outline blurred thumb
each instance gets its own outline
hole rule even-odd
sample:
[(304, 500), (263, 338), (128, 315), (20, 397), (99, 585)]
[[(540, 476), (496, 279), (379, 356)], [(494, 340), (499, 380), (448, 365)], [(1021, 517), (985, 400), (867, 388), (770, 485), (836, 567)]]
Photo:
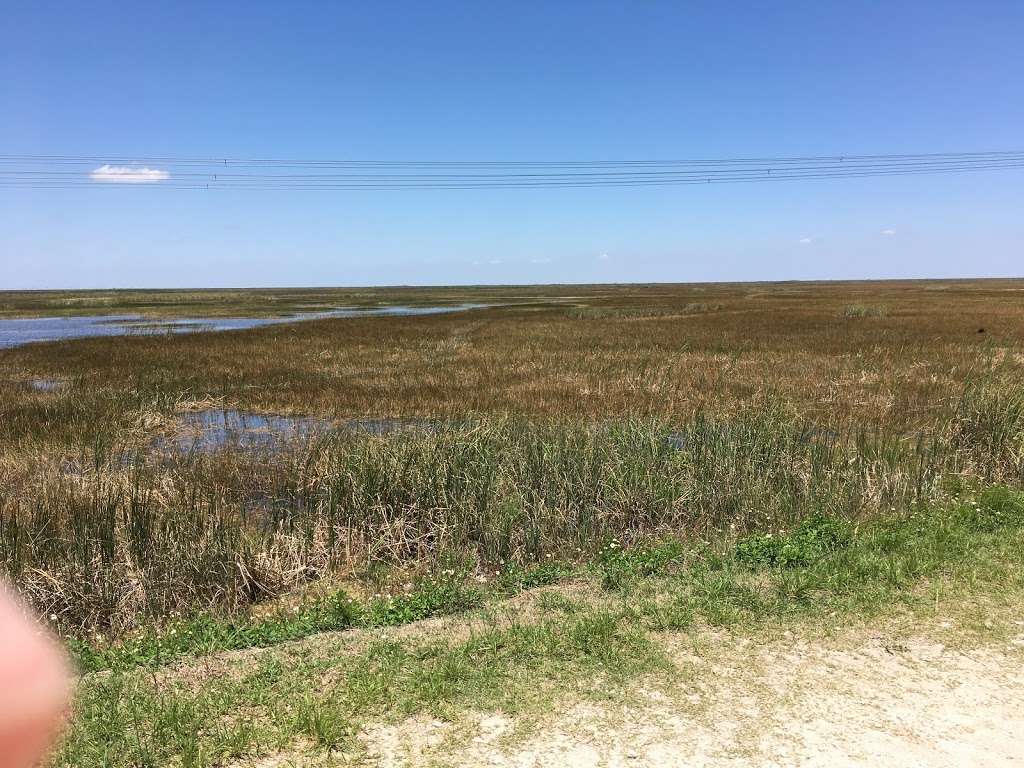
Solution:
[(44, 757), (56, 734), (66, 709), (70, 690), (70, 680), (66, 659), (54, 640), (0, 584), (0, 768), (30, 768)]

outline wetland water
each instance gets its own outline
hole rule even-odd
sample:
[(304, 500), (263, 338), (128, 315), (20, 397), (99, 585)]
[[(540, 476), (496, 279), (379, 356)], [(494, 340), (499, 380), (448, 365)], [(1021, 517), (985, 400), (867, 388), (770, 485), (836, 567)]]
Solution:
[(276, 450), (293, 441), (321, 437), (332, 431), (336, 431), (374, 435), (383, 435), (406, 431), (433, 432), (439, 428), (440, 422), (428, 419), (366, 418), (338, 421), (324, 418), (251, 413), (230, 409), (208, 409), (180, 414), (174, 431), (169, 435), (157, 439), (155, 446), (179, 452), (213, 452), (223, 448), (258, 449)]
[(20, 346), (31, 343), (101, 336), (145, 335), (240, 330), (264, 326), (320, 319), (374, 316), (405, 316), (437, 314), (462, 311), (487, 306), (482, 304), (463, 304), (448, 306), (396, 306), (361, 308), (341, 308), (318, 312), (301, 313), (278, 317), (222, 317), (154, 319), (136, 315), (107, 315), (0, 319), (0, 349)]

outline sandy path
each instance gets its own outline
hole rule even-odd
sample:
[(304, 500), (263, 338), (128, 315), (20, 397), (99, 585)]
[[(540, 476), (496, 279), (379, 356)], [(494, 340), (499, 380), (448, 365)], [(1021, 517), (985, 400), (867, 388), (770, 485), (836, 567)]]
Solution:
[(692, 640), (679, 635), (665, 644), (681, 671), (677, 679), (642, 688), (611, 704), (570, 704), (523, 732), (516, 721), (499, 713), (482, 713), (455, 724), (416, 718), (399, 725), (374, 728), (364, 733), (368, 764), (382, 767), (423, 765), (545, 767), (616, 766), (846, 766), (899, 767), (1024, 766), (1024, 622), (1016, 622), (1020, 636), (981, 649), (945, 645), (937, 639), (904, 638), (862, 633), (824, 640), (781, 639), (762, 644), (729, 640), (695, 653)]

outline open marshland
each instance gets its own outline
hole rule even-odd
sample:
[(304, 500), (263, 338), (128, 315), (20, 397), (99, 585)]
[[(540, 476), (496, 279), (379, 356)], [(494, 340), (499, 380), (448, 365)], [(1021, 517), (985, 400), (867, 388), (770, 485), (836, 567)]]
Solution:
[[(333, 417), (509, 415), (561, 420), (636, 417), (687, 418), (699, 412), (726, 413), (766, 395), (820, 424), (909, 429), (931, 423), (958, 399), (964, 383), (1000, 365), (1011, 371), (1017, 365), (1024, 322), (1024, 280), (983, 281), (540, 287), (495, 288), (154, 292), (0, 293), (0, 310), (7, 317), (77, 313), (140, 316), (167, 321), (185, 317), (275, 317), (363, 306), (453, 307), (468, 304), (488, 307), (438, 316), (345, 318), (337, 321), (286, 323), (239, 333), (101, 339), (26, 347), (3, 352), (4, 381), (14, 389), (4, 400), (15, 405), (18, 379), (46, 377), (81, 381), (65, 401), (35, 404), (67, 409), (64, 420), (29, 421), (25, 432), (87, 429), (100, 404), (120, 410), (133, 397), (158, 403), (214, 398), (240, 410)], [(27, 424), (13, 411), (7, 427)]]
[[(746, 628), (938, 605), (945, 594), (1019, 606), (1024, 515), (1024, 280), (331, 290), (0, 293), (3, 318), (124, 315), (170, 324), (181, 318), (270, 318), (389, 306), (460, 309), (412, 314), (359, 312), (217, 332), (124, 334), (27, 344), (0, 350), (0, 556), (5, 575), (66, 641), (86, 676), (79, 719), (57, 761), (85, 765), (219, 764), (296, 747), (329, 750), (351, 747), (358, 724), (388, 708), (415, 714), (462, 701), (492, 707), (525, 672), (658, 676), (668, 663), (651, 638), (695, 626)], [(365, 632), (447, 614), (481, 615), (521, 593), (570, 586), (574, 597), (510, 628), (487, 616), (485, 634), (424, 647), (370, 647), (333, 668), (321, 658), (272, 674), (260, 666), (246, 687), (230, 674), (208, 701), (141, 675), (139, 671), (229, 651), (303, 642), (329, 631)], [(332, 675), (365, 691), (363, 698), (292, 699)], [(126, 688), (165, 732), (144, 742), (124, 702)], [(231, 712), (255, 711), (257, 725), (244, 730)], [(224, 725), (216, 733), (192, 727), (206, 718)], [(492, 659), (484, 677), (473, 659)]]

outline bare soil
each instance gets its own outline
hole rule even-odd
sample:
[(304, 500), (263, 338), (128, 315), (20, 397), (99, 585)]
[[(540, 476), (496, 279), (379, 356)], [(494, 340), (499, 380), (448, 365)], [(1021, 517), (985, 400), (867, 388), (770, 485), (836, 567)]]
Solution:
[(971, 648), (950, 636), (950, 645), (941, 641), (944, 625), (917, 637), (859, 631), (813, 640), (783, 637), (763, 643), (716, 638), (716, 645), (701, 647), (685, 635), (663, 640), (681, 672), (679, 680), (656, 682), (605, 702), (565, 700), (556, 710), (539, 717), (514, 718), (499, 712), (474, 713), (455, 723), (417, 717), (398, 724), (368, 728), (360, 735), (366, 749), (365, 764), (384, 767), (411, 766), (617, 767), (734, 766), (1015, 766), (1024, 764), (1024, 621), (1016, 621), (1020, 633), (1011, 639)]

